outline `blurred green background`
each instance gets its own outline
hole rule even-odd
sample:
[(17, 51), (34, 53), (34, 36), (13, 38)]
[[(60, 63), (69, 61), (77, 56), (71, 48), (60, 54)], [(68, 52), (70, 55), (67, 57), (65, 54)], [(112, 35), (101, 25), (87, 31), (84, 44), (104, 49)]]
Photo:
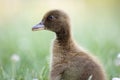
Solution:
[(120, 65), (117, 65), (116, 61), (118, 53), (119, 55), (120, 53), (120, 0), (58, 0), (6, 0), (0, 0), (0, 80), (48, 80), (49, 67), (50, 59), (50, 52), (51, 42), (55, 36), (53, 32), (48, 31), (44, 31), (32, 32), (31, 29), (35, 24), (39, 23), (42, 18), (43, 15), (48, 11), (52, 9), (60, 9), (65, 11), (70, 16), (71, 20), (72, 29), (73, 35), (78, 44), (85, 48), (95, 55), (100, 60), (104, 67), (106, 71), (108, 76), (108, 80), (110, 80), (114, 77), (120, 77)]

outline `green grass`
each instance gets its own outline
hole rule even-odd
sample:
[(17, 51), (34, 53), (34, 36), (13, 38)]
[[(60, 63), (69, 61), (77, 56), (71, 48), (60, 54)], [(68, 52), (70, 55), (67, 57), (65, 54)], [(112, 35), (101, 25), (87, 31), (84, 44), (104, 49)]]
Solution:
[[(47, 31), (36, 32), (32, 32), (31, 30), (32, 24), (29, 28), (27, 25), (29, 23), (23, 24), (17, 27), (15, 27), (15, 25), (8, 23), (8, 25), (6, 25), (4, 24), (2, 28), (2, 30), (0, 30), (0, 80), (11, 80), (13, 77), (14, 79), (13, 80), (32, 80), (35, 78), (39, 79), (40, 80), (48, 80), (50, 54), (51, 40), (53, 40), (54, 36), (54, 33)], [(111, 79), (113, 77), (119, 76), (120, 72), (120, 71), (119, 67), (115, 66), (115, 64), (114, 62), (118, 53), (120, 52), (119, 37), (116, 35), (120, 34), (120, 31), (116, 29), (116, 31), (115, 32), (111, 31), (114, 29), (114, 31), (116, 27), (109, 27), (109, 30), (107, 31), (108, 28), (103, 27), (99, 28), (93, 27), (89, 26), (91, 27), (80, 27), (82, 28), (77, 27), (73, 29), (74, 33), (74, 36), (77, 42), (90, 51), (99, 58), (102, 63), (103, 63), (104, 67), (105, 68), (109, 78)], [(11, 59), (11, 57), (13, 54), (17, 54), (20, 58), (21, 59), (17, 62), (13, 62)], [(27, 27), (19, 27), (21, 26), (25, 26)], [(75, 25), (73, 26), (77, 26), (79, 25)], [(12, 27), (10, 27), (10, 26), (14, 26)], [(7, 27), (8, 26), (9, 25), (9, 27)]]

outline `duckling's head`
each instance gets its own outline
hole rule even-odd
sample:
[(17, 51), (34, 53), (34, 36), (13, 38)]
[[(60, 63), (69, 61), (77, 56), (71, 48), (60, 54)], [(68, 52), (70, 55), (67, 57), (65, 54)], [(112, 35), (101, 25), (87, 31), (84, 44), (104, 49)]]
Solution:
[(66, 13), (60, 10), (52, 10), (48, 12), (47, 12), (44, 16), (41, 22), (32, 28), (33, 31), (37, 31), (42, 29), (43, 30), (49, 30), (54, 32), (58, 34), (63, 34), (61, 33), (66, 34), (67, 34), (68, 30), (69, 32), (70, 30), (69, 18)]

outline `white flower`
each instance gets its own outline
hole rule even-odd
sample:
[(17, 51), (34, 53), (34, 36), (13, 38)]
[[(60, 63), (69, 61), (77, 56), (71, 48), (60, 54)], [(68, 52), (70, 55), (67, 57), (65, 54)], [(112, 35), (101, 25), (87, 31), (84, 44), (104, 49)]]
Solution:
[(118, 54), (115, 61), (116, 66), (120, 66), (120, 53), (118, 53)]
[(21, 59), (20, 58), (17, 54), (13, 54), (11, 57), (11, 59), (13, 62), (17, 62)]
[(115, 77), (113, 78), (111, 79), (113, 80), (120, 80), (120, 78)]
[(91, 74), (88, 79), (88, 80), (92, 80), (92, 76), (93, 77)]
[(120, 53), (118, 53), (117, 58), (120, 58)]
[(33, 80), (39, 80), (37, 78), (33, 78)]
[(16, 80), (12, 78), (11, 80)]

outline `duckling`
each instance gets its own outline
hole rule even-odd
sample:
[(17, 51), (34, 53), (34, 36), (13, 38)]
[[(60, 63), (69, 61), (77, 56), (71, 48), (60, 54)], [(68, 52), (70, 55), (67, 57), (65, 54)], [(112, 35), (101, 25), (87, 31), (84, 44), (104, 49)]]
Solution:
[(48, 30), (54, 32), (56, 34), (56, 38), (53, 43), (52, 54), (52, 58), (50, 72), (50, 80), (89, 80), (87, 79), (94, 80), (106, 80), (106, 77), (105, 72), (98, 60), (92, 56), (86, 51), (79, 47), (78, 46), (73, 39), (71, 33), (71, 29), (70, 20), (68, 16), (64, 11), (58, 10), (52, 10), (48, 12), (44, 15), (44, 16), (41, 22), (32, 28), (33, 31), (37, 31), (42, 29), (43, 30)]

